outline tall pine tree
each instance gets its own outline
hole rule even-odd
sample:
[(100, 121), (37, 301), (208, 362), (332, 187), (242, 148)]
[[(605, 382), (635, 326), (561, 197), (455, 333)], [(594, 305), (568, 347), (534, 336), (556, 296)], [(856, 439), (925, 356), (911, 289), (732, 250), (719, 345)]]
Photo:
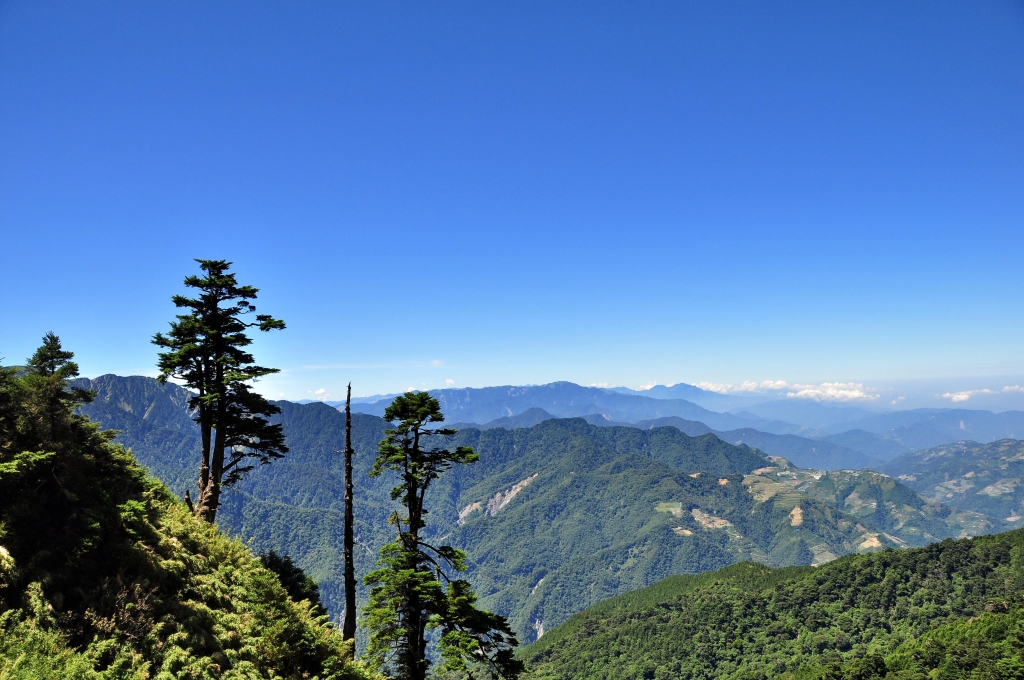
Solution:
[(425, 518), (428, 512), (423, 503), (430, 484), (452, 465), (474, 463), (479, 457), (470, 447), (431, 446), (432, 440), (444, 445), (457, 431), (435, 426), (444, 420), (438, 401), (425, 392), (398, 396), (385, 412), (385, 420), (397, 425), (386, 431), (370, 474), (376, 476), (387, 470), (398, 473), (398, 482), (390, 494), (404, 506), (405, 515), (395, 512), (388, 521), (397, 528), (397, 539), (381, 549), (380, 568), (366, 575), (365, 582), (372, 587), (362, 623), (371, 631), (366, 656), (377, 667), (390, 666), (394, 677), (403, 680), (425, 680), (430, 663), (427, 657), (427, 631), (438, 630), (438, 646), (443, 662), (439, 671), (463, 675), (480, 671), (493, 677), (513, 679), (523, 672), (523, 663), (513, 656), (517, 642), (504, 617), (478, 609), (469, 581), (453, 578), (454, 573), (465, 571), (465, 552), (446, 545), (435, 547), (424, 541)]
[(287, 451), (281, 426), (270, 424), (266, 418), (280, 412), (279, 408), (251, 390), (249, 383), (279, 370), (256, 365), (254, 358), (246, 349), (252, 342), (246, 331), (253, 328), (263, 331), (284, 329), (285, 323), (268, 315), (255, 315), (252, 322), (243, 318), (257, 311), (251, 301), (257, 297), (258, 288), (239, 285), (234, 274), (229, 271), (232, 263), (222, 260), (197, 260), (204, 276), (188, 276), (183, 283), (198, 292), (196, 298), (176, 294), (172, 299), (176, 306), (188, 311), (177, 316), (167, 334), (155, 333), (153, 343), (166, 350), (158, 354), (159, 380), (178, 379), (197, 392), (189, 402), (200, 428), (202, 445), (197, 498), (192, 509), (196, 515), (211, 523), (215, 520), (222, 489), (235, 483), (257, 464), (265, 464), (282, 457)]

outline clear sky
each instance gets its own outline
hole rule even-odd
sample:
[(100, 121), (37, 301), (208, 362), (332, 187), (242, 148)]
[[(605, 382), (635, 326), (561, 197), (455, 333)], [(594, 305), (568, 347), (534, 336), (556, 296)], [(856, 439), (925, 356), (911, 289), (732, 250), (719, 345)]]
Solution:
[(422, 387), (539, 383), (562, 379), (587, 384), (762, 381), (891, 383), (911, 379), (949, 379), (949, 390), (999, 389), (1024, 369), (1024, 2), (388, 2), (384, 3), (46, 2), (0, 2), (0, 356), (20, 363), (51, 329), (77, 354), (84, 373), (154, 373), (151, 334), (165, 328), (194, 257), (232, 259), (241, 280), (262, 289), (258, 307), (285, 320), (289, 329), (260, 339), (257, 358), (285, 370), (261, 388), (275, 397), (338, 396), (349, 379), (358, 395)]

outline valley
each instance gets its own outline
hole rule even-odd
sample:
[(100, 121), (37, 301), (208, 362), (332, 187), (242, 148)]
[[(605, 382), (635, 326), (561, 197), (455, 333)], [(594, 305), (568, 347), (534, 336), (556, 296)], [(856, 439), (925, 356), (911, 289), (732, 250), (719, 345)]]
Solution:
[[(1013, 525), (974, 509), (920, 495), (909, 483), (875, 471), (811, 469), (764, 450), (762, 443), (803, 437), (743, 430), (736, 444), (706, 425), (672, 416), (623, 426), (591, 418), (552, 418), (537, 406), (482, 429), (463, 422), (452, 445), (472, 445), (482, 458), (478, 464), (451, 471), (430, 490), (431, 532), (471, 554), (469, 575), (484, 607), (507, 616), (522, 640), (535, 640), (586, 607), (677, 574), (703, 573), (748, 560), (774, 567), (827, 563), (844, 555), (926, 545), (934, 541), (1000, 531)], [(341, 573), (342, 473), (338, 449), (343, 439), (343, 414), (326, 404), (277, 402), (290, 452), (284, 459), (258, 469), (225, 495), (217, 523), (258, 550), (273, 550), (289, 555), (319, 583), (324, 603), (336, 617), (344, 602)], [(186, 391), (147, 378), (106, 376), (80, 384), (98, 392), (98, 398), (82, 410), (104, 426), (122, 430), (119, 438), (146, 467), (181, 495), (194, 481), (198, 433), (185, 406)], [(357, 485), (356, 506), (357, 572), (367, 573), (388, 536), (386, 519), (394, 507), (386, 484), (365, 474), (387, 423), (375, 415), (355, 413), (352, 421)]]

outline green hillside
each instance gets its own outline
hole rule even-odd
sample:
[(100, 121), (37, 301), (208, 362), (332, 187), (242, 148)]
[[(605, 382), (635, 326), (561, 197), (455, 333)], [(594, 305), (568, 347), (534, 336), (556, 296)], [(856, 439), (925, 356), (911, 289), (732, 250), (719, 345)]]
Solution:
[(773, 570), (762, 565), (742, 564), (698, 577), (673, 577), (646, 589), (608, 600), (574, 617), (520, 652), (540, 678), (745, 678), (791, 676), (801, 678), (1020, 678), (1024, 668), (1024, 530), (1002, 534), (933, 544), (924, 548), (849, 556), (820, 567)]
[[(460, 431), (453, 444), (471, 444), (482, 457), (478, 464), (449, 472), (430, 490), (431, 529), (471, 555), (469, 575), (485, 608), (507, 616), (523, 640), (532, 640), (589, 605), (675, 574), (705, 572), (747, 559), (775, 566), (821, 563), (852, 552), (921, 545), (938, 538), (979, 533), (985, 521), (925, 501), (899, 482), (877, 474), (837, 483), (819, 473), (782, 468), (755, 449), (729, 444), (710, 434), (691, 438), (675, 428), (597, 427), (579, 419), (551, 419), (529, 428)], [(290, 454), (271, 465), (259, 468), (225, 497), (218, 519), (220, 526), (262, 550), (272, 549), (291, 555), (320, 585), (324, 603), (335, 617), (342, 612), (342, 460), (337, 451), (344, 439), (344, 416), (326, 405), (278, 402)], [(180, 494), (194, 481), (197, 444), (179, 389), (147, 379), (105, 376), (89, 384), (101, 395), (83, 410), (100, 422), (124, 428), (120, 440)], [(357, 571), (365, 574), (376, 560), (379, 547), (391, 537), (385, 520), (393, 509), (388, 484), (365, 475), (386, 424), (375, 416), (354, 413)]]
[(955, 507), (986, 514), (1011, 526), (1024, 526), (1024, 441), (1004, 439), (987, 444), (970, 441), (962, 441), (900, 456), (884, 466), (883, 470), (893, 475), (926, 497)]
[(368, 677), (362, 667), (346, 661), (351, 649), (311, 601), (293, 601), (277, 576), (262, 565), (243, 544), (194, 519), (163, 484), (148, 476), (123, 447), (109, 442), (116, 433), (103, 431), (71, 409), (88, 396), (66, 390), (61, 373), (16, 375), (0, 369), (0, 675), (4, 680), (48, 678), (256, 679), (345, 678)]
[[(786, 460), (773, 458), (774, 467), (762, 469), (744, 480), (753, 495), (763, 499), (774, 494), (795, 493), (818, 500), (868, 522), (878, 531), (882, 532), (902, 547), (918, 547), (949, 537), (960, 538), (990, 533), (1008, 528), (1003, 522), (969, 510), (959, 510), (924, 498), (907, 485), (887, 475), (868, 470), (819, 471), (792, 467)], [(874, 542), (874, 535), (865, 535), (865, 542)]]

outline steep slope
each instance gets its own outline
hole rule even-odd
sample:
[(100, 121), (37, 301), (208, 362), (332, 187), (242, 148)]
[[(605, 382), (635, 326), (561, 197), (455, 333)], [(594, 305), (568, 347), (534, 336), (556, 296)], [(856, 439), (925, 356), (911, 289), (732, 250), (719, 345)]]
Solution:
[(109, 443), (113, 433), (100, 432), (94, 424), (65, 408), (59, 380), (32, 376), (23, 380), (0, 370), (0, 677), (9, 678), (323, 678), (367, 677), (362, 668), (346, 661), (350, 648), (310, 601), (291, 601), (280, 580), (242, 545), (193, 518), (162, 484), (151, 478), (121, 446)]
[(703, 423), (671, 417), (638, 422), (634, 426), (646, 429), (654, 427), (669, 426), (675, 427), (692, 436), (698, 436), (709, 432), (713, 433), (723, 440), (735, 444), (745, 444), (756, 448), (770, 455), (783, 457), (800, 467), (824, 470), (842, 469), (875, 468), (879, 467), (883, 461), (845, 446), (791, 434), (772, 434), (748, 428), (728, 431), (720, 431), (714, 430)]
[[(773, 459), (774, 467), (760, 469), (743, 479), (752, 494), (759, 499), (778, 494), (797, 494), (820, 501), (858, 518), (902, 547), (918, 547), (949, 537), (961, 538), (990, 533), (1009, 528), (1001, 522), (979, 513), (966, 510), (957, 510), (933, 501), (929, 501), (901, 482), (887, 475), (869, 470), (851, 470), (823, 471), (793, 467), (784, 459)], [(877, 534), (867, 533), (860, 546), (874, 544)]]
[(180, 495), (190, 485), (195, 484), (197, 453), (200, 449), (200, 435), (188, 409), (189, 392), (173, 383), (163, 384), (151, 378), (140, 376), (123, 377), (107, 374), (94, 379), (80, 379), (73, 381), (71, 385), (96, 392), (95, 399), (79, 410), (106, 429), (117, 430), (121, 433), (118, 440), (133, 450), (146, 468)]
[[(899, 542), (859, 526), (857, 520), (815, 500), (779, 496), (763, 503), (743, 485), (744, 475), (767, 461), (751, 449), (730, 446), (711, 435), (692, 439), (672, 428), (643, 431), (631, 428), (595, 428), (577, 420), (549, 421), (528, 430), (466, 431), (462, 440), (484, 453), (514, 452), (509, 465), (459, 494), (461, 527), (452, 530), (451, 541), (470, 550), (474, 563), (472, 576), (485, 605), (509, 614), (514, 625), (531, 639), (591, 602), (649, 584), (668, 574), (702, 572), (749, 558), (773, 564), (809, 563), (856, 551), (869, 535), (891, 547)], [(798, 507), (803, 521), (794, 521), (793, 512)]]
[(1021, 526), (1024, 522), (1024, 441), (1006, 439), (983, 445), (969, 440), (903, 455), (889, 462), (881, 469), (893, 475), (926, 497), (951, 506), (986, 514), (1004, 521), (1010, 526)]
[[(919, 549), (850, 556), (815, 569), (774, 570), (748, 563), (696, 577), (672, 577), (651, 587), (606, 601), (576, 616), (521, 652), (539, 678), (737, 678), (774, 676), (884, 678), (889, 670), (927, 671), (944, 666), (960, 667), (962, 673), (942, 677), (1017, 677), (1020, 667), (1021, 599), (1024, 595), (1024, 530), (967, 540), (945, 541)], [(1016, 660), (1019, 665), (1003, 667), (1009, 674), (971, 676), (971, 668)], [(986, 647), (958, 645), (959, 641), (972, 635), (986, 641)], [(984, 649), (995, 657), (978, 659)], [(888, 677), (927, 677), (910, 674)], [(1000, 622), (991, 615), (1005, 614)], [(1002, 622), (1002, 630), (990, 629)]]
[[(529, 428), (461, 431), (453, 443), (474, 445), (482, 458), (478, 463), (449, 471), (436, 484), (429, 500), (431, 530), (470, 553), (470, 577), (487, 608), (508, 616), (527, 640), (591, 603), (676, 573), (704, 571), (749, 558), (777, 565), (818, 563), (850, 552), (924, 542), (910, 529), (934, 518), (921, 498), (892, 508), (885, 502), (876, 518), (859, 505), (849, 513), (849, 493), (795, 490), (766, 497), (745, 480), (756, 470), (777, 467), (758, 450), (724, 442), (712, 434), (690, 437), (676, 428), (595, 427), (580, 419), (549, 419)], [(288, 553), (320, 583), (323, 601), (336, 616), (344, 605), (341, 585), (342, 461), (337, 451), (344, 441), (344, 415), (323, 404), (278, 403), (290, 452), (284, 459), (256, 470), (226, 497), (218, 519), (222, 527), (259, 548)], [(379, 417), (353, 414), (357, 492), (357, 570), (363, 574), (374, 564), (380, 545), (391, 537), (385, 520), (394, 507), (389, 495), (390, 480), (365, 475), (386, 425)], [(121, 438), (145, 464), (164, 471), (179, 494), (194, 481), (195, 456), (166, 456), (148, 440), (147, 427), (163, 427), (146, 414), (179, 412), (150, 402), (161, 393), (135, 389), (129, 384), (122, 396), (112, 386), (107, 399), (84, 409), (99, 418), (137, 419)], [(958, 536), (970, 530), (953, 522), (929, 529), (931, 536)], [(174, 399), (173, 386), (157, 386)], [(897, 492), (915, 494), (896, 483)]]

